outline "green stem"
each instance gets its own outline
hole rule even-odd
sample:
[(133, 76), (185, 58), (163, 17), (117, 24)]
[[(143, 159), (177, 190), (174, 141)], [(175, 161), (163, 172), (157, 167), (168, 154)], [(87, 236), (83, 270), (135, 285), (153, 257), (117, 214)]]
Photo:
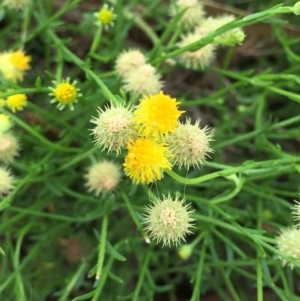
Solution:
[(241, 178), (239, 178), (235, 175), (232, 176), (235, 177), (231, 180), (233, 180), (235, 184), (235, 188), (228, 194), (224, 196), (220, 197), (217, 197), (211, 200), (212, 203), (214, 204), (218, 204), (230, 200), (239, 193), (242, 188), (245, 181), (245, 179)]
[(124, 16), (128, 19), (133, 19), (135, 24), (146, 34), (154, 45), (158, 43), (159, 41), (159, 39), (155, 32), (153, 31), (152, 27), (147, 24), (141, 17), (127, 10), (124, 10), (123, 12)]
[(0, 98), (4, 98), (17, 94), (21, 94), (38, 93), (43, 93), (50, 92), (49, 88), (21, 88), (21, 87), (16, 90), (9, 91), (2, 93), (0, 93)]
[(83, 61), (78, 57), (62, 44), (60, 39), (56, 36), (54, 32), (50, 31), (49, 30), (49, 34), (56, 44), (56, 46), (60, 48), (70, 60), (71, 60), (79, 67), (91, 78), (98, 84), (106, 98), (110, 101), (115, 105), (118, 105), (119, 101), (118, 100), (99, 77), (99, 76), (95, 74), (92, 70), (87, 67), (85, 62)]
[(179, 175), (172, 171), (168, 170), (165, 171), (166, 173), (178, 182), (187, 185), (194, 185), (216, 178), (221, 177), (225, 177), (244, 171), (255, 168), (264, 167), (262, 168), (271, 167), (276, 168), (282, 164), (288, 164), (300, 162), (300, 157), (298, 158), (279, 159), (257, 162), (246, 161), (240, 166), (236, 167), (232, 167), (228, 166), (225, 170), (216, 172), (203, 176), (196, 178), (185, 178)]
[(99, 25), (95, 35), (90, 49), (89, 54), (90, 55), (94, 54), (94, 53), (98, 47), (99, 46), (102, 34), (102, 29), (103, 29), (102, 25)]
[[(262, 256), (260, 248), (257, 248), (257, 261), (256, 265), (257, 281), (257, 301), (263, 301), (263, 282), (262, 263)], [(261, 219), (262, 215), (262, 202), (263, 201), (259, 200), (257, 206), (257, 213), (258, 218), (257, 223), (257, 228), (260, 229), (262, 228), (262, 223)]]
[(108, 217), (106, 214), (103, 216), (102, 225), (101, 236), (99, 246), (99, 250), (97, 266), (96, 273), (96, 278), (97, 280), (100, 279), (101, 274), (103, 266), (105, 253), (106, 244), (106, 240), (108, 224)]
[(258, 22), (263, 21), (277, 14), (283, 14), (292, 13), (292, 7), (282, 7), (281, 5), (277, 5), (270, 9), (262, 12), (252, 14), (245, 17), (241, 19), (233, 21), (221, 27), (205, 36), (194, 43), (173, 51), (158, 58), (154, 63), (159, 62), (159, 63), (163, 61), (167, 58), (171, 58), (183, 53), (187, 51), (192, 51), (197, 50), (213, 42), (216, 37), (230, 30), (238, 27), (247, 26)]
[(201, 290), (201, 281), (204, 268), (204, 261), (206, 252), (207, 244), (206, 239), (206, 235), (202, 244), (201, 252), (199, 258), (199, 262), (196, 273), (196, 279), (194, 283), (193, 282), (193, 287), (194, 287), (192, 296), (190, 300), (192, 301), (196, 301), (200, 300)]
[(11, 112), (6, 112), (6, 113), (13, 121), (19, 125), (25, 130), (38, 140), (43, 144), (53, 149), (55, 149), (62, 152), (76, 153), (80, 151), (79, 150), (78, 148), (64, 147), (57, 143), (54, 143), (45, 138), (41, 135), (32, 127), (18, 118), (13, 114), (9, 113)]
[(123, 199), (124, 200), (130, 214), (138, 230), (139, 231), (146, 242), (149, 242), (149, 238), (148, 237), (144, 231), (141, 223), (129, 199), (123, 190), (120, 190), (120, 194)]
[(137, 301), (139, 298), (139, 294), (143, 284), (145, 275), (148, 268), (148, 265), (152, 249), (152, 247), (150, 246), (147, 251), (141, 270), (139, 274), (139, 279), (135, 289), (134, 294), (132, 300), (133, 301)]
[(72, 291), (72, 290), (78, 282), (78, 280), (82, 277), (84, 273), (87, 268), (88, 264), (87, 265), (87, 260), (84, 260), (81, 264), (77, 270), (77, 271), (73, 276), (65, 288), (63, 293), (58, 300), (59, 301), (66, 301), (69, 295)]

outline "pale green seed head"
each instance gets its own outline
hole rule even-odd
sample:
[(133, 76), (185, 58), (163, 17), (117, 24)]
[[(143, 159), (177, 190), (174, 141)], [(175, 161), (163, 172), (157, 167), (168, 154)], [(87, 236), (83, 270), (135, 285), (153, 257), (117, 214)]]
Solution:
[(146, 231), (149, 233), (150, 238), (153, 237), (158, 243), (161, 241), (163, 242), (163, 246), (167, 245), (171, 246), (173, 244), (177, 245), (180, 244), (181, 240), (185, 241), (185, 236), (192, 233), (189, 228), (193, 227), (192, 221), (195, 220), (189, 216), (194, 210), (189, 211), (189, 205), (185, 205), (185, 199), (179, 200), (180, 195), (176, 195), (174, 201), (170, 195), (167, 196), (163, 195), (162, 199), (155, 198), (150, 206), (146, 207), (146, 219), (145, 223), (147, 223)]

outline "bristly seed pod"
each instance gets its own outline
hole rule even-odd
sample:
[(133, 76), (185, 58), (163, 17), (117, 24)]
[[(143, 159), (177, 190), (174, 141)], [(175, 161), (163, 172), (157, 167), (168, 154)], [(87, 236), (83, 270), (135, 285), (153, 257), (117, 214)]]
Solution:
[(174, 201), (170, 195), (166, 196), (164, 194), (162, 199), (156, 198), (152, 201), (152, 205), (146, 208), (146, 219), (145, 223), (147, 223), (146, 231), (150, 233), (150, 238), (152, 237), (157, 240), (157, 244), (161, 241), (163, 242), (163, 246), (167, 245), (171, 246), (172, 244), (179, 245), (181, 240), (185, 241), (185, 236), (188, 234), (193, 233), (188, 229), (195, 226), (191, 222), (195, 220), (189, 216), (194, 210), (189, 210), (190, 204), (185, 205), (185, 199), (179, 200), (180, 195), (176, 194)]

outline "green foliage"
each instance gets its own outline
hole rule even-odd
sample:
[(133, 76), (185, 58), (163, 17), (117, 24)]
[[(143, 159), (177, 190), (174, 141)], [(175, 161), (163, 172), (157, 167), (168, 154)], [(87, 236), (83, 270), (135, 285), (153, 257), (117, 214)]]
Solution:
[[(0, 299), (7, 301), (127, 300), (138, 301), (148, 300), (197, 301), (209, 294), (214, 294), (224, 301), (272, 300), (299, 301), (300, 262), (283, 254), (276, 248), (276, 237), (280, 229), (292, 225), (291, 205), (298, 197), (300, 178), (299, 136), (300, 130), (299, 37), (290, 37), (284, 29), (283, 24), (299, 22), (299, 17), (294, 15), (292, 6), (277, 5), (279, 1), (258, 1), (255, 5), (256, 13), (239, 17), (184, 48), (178, 48), (176, 43), (185, 30), (177, 25), (181, 12), (171, 20), (168, 3), (161, 1), (109, 1), (114, 5), (115, 25), (105, 30), (94, 24), (93, 14), (100, 9), (85, 1), (32, 1), (32, 5), (21, 11), (0, 9), (2, 51), (24, 49), (32, 58), (31, 67), (22, 83), (13, 83), (0, 78), (0, 99), (17, 93), (25, 93), (29, 100), (26, 110), (12, 114), (6, 107), (0, 107), (0, 112), (8, 115), (14, 123), (14, 131), (22, 146), (20, 155), (10, 166), (17, 179), (14, 191), (0, 200), (1, 219), (0, 230)], [(123, 91), (114, 68), (116, 59), (124, 49), (140, 48), (146, 56), (148, 62), (163, 74), (168, 93), (177, 99), (192, 118), (198, 116), (215, 131), (211, 147), (215, 151), (200, 169), (166, 171), (163, 179), (151, 185), (135, 185), (126, 176), (114, 192), (96, 197), (86, 191), (84, 175), (91, 164), (103, 159), (109, 159), (122, 165), (125, 152), (116, 157), (100, 150), (93, 142), (91, 118), (108, 103), (137, 103), (140, 97)], [(180, 247), (156, 245), (145, 233), (145, 207), (153, 196), (175, 195), (178, 191), (192, 207), (195, 227), (192, 235), (186, 236), (188, 255), (181, 256)], [(177, 56), (188, 51), (195, 51), (207, 45), (229, 30), (257, 24), (270, 26), (275, 47), (269, 54), (248, 58), (235, 56), (233, 48), (220, 48), (218, 64), (194, 71), (183, 69)], [(60, 111), (51, 103), (50, 90), (53, 80), (60, 82), (67, 77), (76, 81), (82, 95), (71, 112), (68, 107)], [(280, 256), (295, 265), (294, 271), (284, 266), (274, 256)], [(199, 88), (199, 79), (208, 84)], [(235, 1), (227, 0), (227, 4), (234, 5)], [(175, 60), (167, 65), (167, 59)]]

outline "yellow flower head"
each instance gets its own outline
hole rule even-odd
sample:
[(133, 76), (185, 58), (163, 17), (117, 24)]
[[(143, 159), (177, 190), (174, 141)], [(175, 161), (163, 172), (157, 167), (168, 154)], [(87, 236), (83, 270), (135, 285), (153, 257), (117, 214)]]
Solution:
[(14, 94), (16, 95), (9, 96), (7, 99), (6, 104), (12, 111), (13, 112), (19, 111), (23, 110), (23, 108), (27, 103), (27, 98), (25, 94)]
[(74, 108), (73, 103), (77, 103), (77, 97), (83, 96), (81, 95), (83, 94), (79, 93), (80, 89), (76, 87), (76, 81), (73, 81), (73, 83), (70, 83), (70, 78), (67, 78), (67, 79), (58, 84), (56, 81), (53, 81), (55, 87), (49, 87), (51, 90), (50, 96), (54, 96), (54, 97), (51, 101), (51, 103), (58, 103), (57, 106), (60, 110), (64, 109), (67, 105), (70, 106), (71, 110), (75, 109)]
[(19, 69), (19, 70), (23, 71), (27, 70), (31, 68), (29, 64), (30, 60), (31, 62), (31, 58), (30, 56), (26, 56), (24, 52), (20, 50), (19, 51), (13, 52), (10, 57), (10, 61), (14, 67)]
[(125, 173), (137, 184), (140, 183), (149, 183), (155, 181), (156, 179), (160, 180), (162, 178), (163, 170), (166, 169), (171, 169), (171, 165), (168, 159), (169, 155), (168, 153), (168, 148), (160, 144), (157, 144), (153, 139), (147, 138), (139, 138), (132, 144), (128, 145), (128, 153), (123, 164)]
[(108, 28), (111, 24), (112, 26), (114, 25), (114, 21), (116, 17), (117, 16), (113, 13), (113, 9), (110, 9), (106, 3), (100, 10), (100, 11), (94, 14), (94, 15), (96, 18), (97, 19), (96, 24), (100, 26), (101, 25), (102, 25), (106, 28)]
[(143, 96), (140, 103), (135, 111), (133, 119), (136, 125), (135, 125), (139, 130), (141, 135), (149, 137), (158, 137), (162, 138), (164, 134), (167, 135), (175, 130), (178, 124), (178, 118), (186, 111), (178, 111), (177, 105), (181, 102), (177, 102), (176, 99), (164, 94), (161, 90), (158, 94), (154, 95), (147, 96)]
[(24, 76), (25, 71), (31, 68), (29, 64), (31, 60), (31, 57), (26, 55), (23, 51), (19, 50), (15, 52), (5, 52), (0, 54), (0, 70), (4, 78), (13, 81), (13, 82), (22, 81)]

